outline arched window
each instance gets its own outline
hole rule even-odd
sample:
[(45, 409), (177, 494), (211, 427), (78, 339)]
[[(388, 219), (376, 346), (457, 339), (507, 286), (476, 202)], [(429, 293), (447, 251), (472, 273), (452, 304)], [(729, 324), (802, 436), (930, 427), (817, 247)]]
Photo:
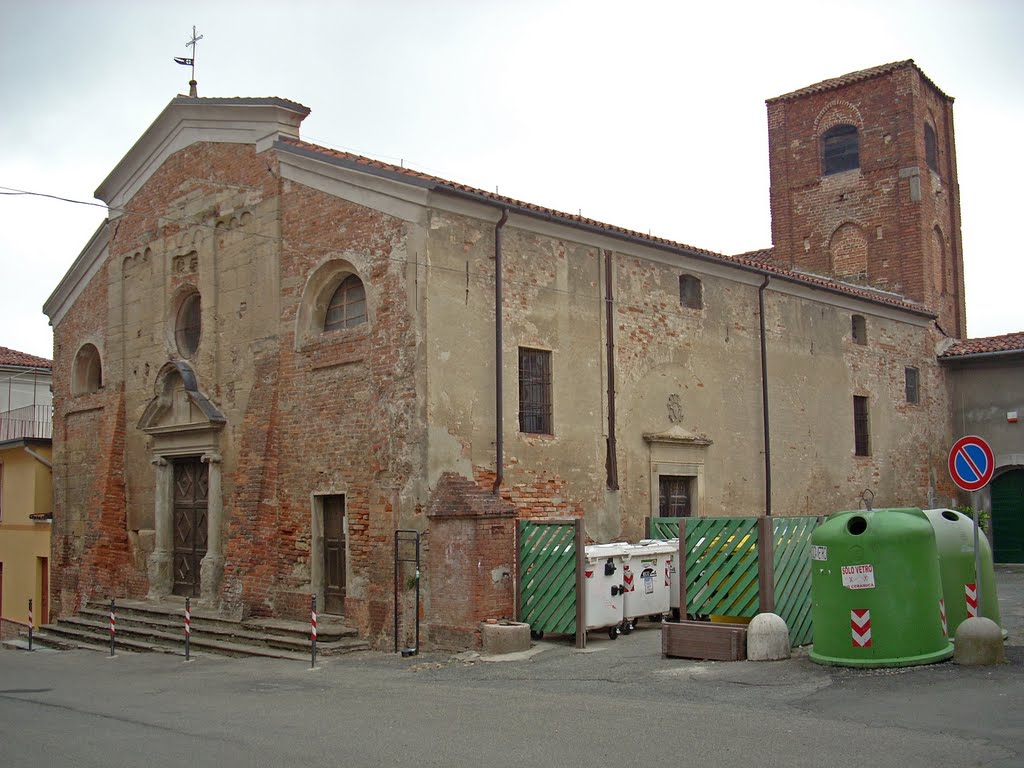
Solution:
[(327, 308), (324, 324), (324, 332), (357, 326), (367, 322), (365, 287), (361, 281), (355, 274), (349, 274), (338, 286), (331, 298)]
[(201, 336), (201, 300), (199, 292), (193, 292), (186, 295), (179, 306), (176, 316), (175, 325), (175, 340), (178, 351), (183, 357), (190, 358), (194, 355), (198, 348)]
[(99, 352), (93, 344), (86, 343), (82, 346), (77, 353), (74, 360), (72, 378), (72, 394), (78, 395), (96, 392), (102, 387), (102, 369)]
[(936, 135), (935, 131), (931, 124), (926, 122), (924, 126), (924, 136), (926, 163), (930, 169), (937, 173), (939, 172), (938, 163), (938, 155)]
[(680, 275), (679, 282), (679, 286), (680, 302), (681, 306), (692, 309), (703, 309), (702, 286), (701, 281), (697, 278), (691, 275)]
[(859, 168), (859, 137), (857, 127), (847, 124), (843, 124), (832, 127), (822, 135), (822, 163), (823, 175), (829, 175)]

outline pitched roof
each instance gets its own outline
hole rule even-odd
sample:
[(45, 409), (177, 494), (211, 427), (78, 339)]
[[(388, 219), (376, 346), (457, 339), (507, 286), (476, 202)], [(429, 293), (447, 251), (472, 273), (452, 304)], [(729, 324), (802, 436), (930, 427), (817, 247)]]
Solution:
[(935, 313), (925, 307), (893, 294), (886, 294), (819, 276), (788, 270), (778, 266), (771, 261), (773, 248), (731, 256), (610, 224), (578, 215), (563, 212), (486, 191), (404, 167), (288, 137), (283, 137), (274, 145), (280, 149), (315, 158), (337, 165), (392, 178), (437, 191), (451, 193), (500, 204), (519, 213), (553, 221), (671, 251), (683, 255), (688, 255), (773, 275), (789, 281), (817, 287), (830, 291), (882, 303), (933, 318)]
[(943, 358), (952, 358), (979, 355), (987, 355), (1008, 352), (1024, 352), (1024, 332), (1015, 332), (1003, 335), (961, 340), (957, 341), (939, 356)]
[(0, 366), (32, 368), (39, 368), (52, 369), (52, 361), (48, 359), (21, 352), (15, 350), (0, 346)]
[(900, 69), (911, 68), (915, 69), (924, 81), (929, 85), (941, 96), (952, 101), (953, 99), (942, 91), (923, 72), (912, 59), (908, 59), (861, 70), (825, 80), (773, 98), (767, 99), (765, 103), (790, 100), (839, 88), (889, 74)]

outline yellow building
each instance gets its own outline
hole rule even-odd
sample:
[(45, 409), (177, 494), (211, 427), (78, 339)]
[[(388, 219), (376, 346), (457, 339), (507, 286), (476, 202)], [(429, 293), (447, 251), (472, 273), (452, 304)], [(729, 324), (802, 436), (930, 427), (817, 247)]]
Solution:
[(50, 361), (0, 347), (0, 518), (0, 638), (9, 639), (24, 631), (28, 622), (28, 600), (32, 599), (35, 626), (48, 622), (49, 610), (49, 571), (52, 511), (51, 430)]

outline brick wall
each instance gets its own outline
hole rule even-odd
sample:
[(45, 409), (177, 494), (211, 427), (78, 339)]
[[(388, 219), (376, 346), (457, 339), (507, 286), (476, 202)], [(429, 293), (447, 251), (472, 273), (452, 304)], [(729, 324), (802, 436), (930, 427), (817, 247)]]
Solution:
[(516, 565), (515, 538), (516, 522), (515, 511), (509, 503), (492, 495), (472, 481), (454, 473), (445, 473), (432, 494), (427, 514), (430, 526), (425, 586), (429, 595), (427, 606), (425, 632), (429, 645), (440, 648), (479, 648), (481, 644), (479, 624), (487, 619), (515, 619), (515, 571)]
[[(946, 332), (958, 337), (966, 334), (958, 188), (952, 120), (952, 101), (924, 80), (915, 67), (908, 65), (892, 72), (836, 88), (769, 101), (768, 108), (772, 233), (777, 258), (790, 267), (857, 280), (863, 263), (867, 283), (906, 295), (935, 309)], [(842, 123), (854, 124), (859, 130), (860, 169), (823, 176), (819, 138), (830, 126)], [(938, 172), (931, 171), (926, 162), (923, 128), (926, 120), (935, 128), (939, 155)]]

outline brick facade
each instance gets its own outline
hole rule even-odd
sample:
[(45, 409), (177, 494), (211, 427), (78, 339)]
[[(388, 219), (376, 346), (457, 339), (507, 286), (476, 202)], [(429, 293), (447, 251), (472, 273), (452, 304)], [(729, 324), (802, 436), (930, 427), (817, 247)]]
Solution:
[[(775, 514), (819, 514), (857, 506), (860, 492), (872, 488), (880, 505), (919, 505), (940, 486), (950, 426), (947, 385), (934, 353), (941, 334), (927, 308), (852, 287), (640, 235), (298, 141), (304, 107), (279, 100), (181, 99), (175, 100), (101, 188), (112, 209), (126, 208), (101, 231), (47, 305), (55, 326), (54, 601), (57, 613), (71, 613), (92, 596), (161, 597), (169, 588), (169, 469), (175, 462), (202, 459), (220, 493), (210, 500), (210, 550), (203, 562), (203, 601), (230, 614), (305, 618), (311, 594), (324, 594), (323, 497), (342, 500), (345, 524), (345, 617), (380, 647), (391, 646), (394, 530), (417, 530), (425, 539), (424, 608), (429, 644), (477, 646), (480, 620), (514, 617), (515, 520), (536, 517), (582, 517), (588, 540), (638, 539), (658, 508), (662, 478), (688, 478), (695, 515), (758, 515), (773, 501)], [(890, 177), (915, 158), (884, 154), (885, 134), (910, 137), (901, 113), (876, 132), (867, 102), (894, 96), (866, 93), (818, 120), (863, 120), (863, 173), (836, 182), (815, 177), (816, 143), (799, 123), (821, 116), (799, 99), (770, 104), (776, 259), (800, 246), (794, 267), (877, 278), (923, 302), (944, 278), (898, 262), (887, 249), (926, 245), (934, 224), (914, 212), (925, 206), (958, 254), (960, 232), (933, 202), (901, 205), (899, 238), (884, 218), (899, 195)], [(518, 348), (550, 353), (551, 434), (520, 433)], [(324, 317), (332, 291), (350, 274), (365, 286), (367, 323), (325, 332)], [(502, 456), (496, 456), (495, 251), (497, 226), (503, 226)], [(785, 479), (766, 500), (762, 422), (759, 297), (763, 298), (773, 473)], [(94, 393), (72, 394), (73, 360), (84, 343), (96, 345), (103, 363), (103, 387)], [(198, 291), (203, 327), (198, 348), (186, 357), (176, 338), (177, 308)], [(852, 396), (869, 397), (872, 455), (854, 456)], [(912, 70), (893, 72), (918, 118), (937, 93)], [(921, 402), (906, 404), (902, 385), (906, 366), (920, 370)], [(866, 317), (868, 345), (851, 339), (851, 316)], [(962, 301), (953, 265), (941, 301)], [(699, 286), (699, 303), (682, 301), (682, 279)], [(940, 157), (951, 155), (951, 124), (940, 140)], [(615, 446), (618, 481), (610, 478), (609, 446)], [(500, 461), (504, 477), (497, 497), (491, 494)]]
[[(935, 309), (945, 333), (962, 338), (966, 332), (959, 202), (951, 98), (942, 93), (910, 60), (850, 75), (768, 100), (768, 112), (772, 229), (775, 257), (791, 267), (856, 280), (903, 295)], [(821, 136), (838, 123), (856, 126), (859, 137), (859, 168), (825, 176), (822, 171)], [(937, 146), (936, 169), (929, 168), (925, 147), (925, 123), (934, 129)]]

